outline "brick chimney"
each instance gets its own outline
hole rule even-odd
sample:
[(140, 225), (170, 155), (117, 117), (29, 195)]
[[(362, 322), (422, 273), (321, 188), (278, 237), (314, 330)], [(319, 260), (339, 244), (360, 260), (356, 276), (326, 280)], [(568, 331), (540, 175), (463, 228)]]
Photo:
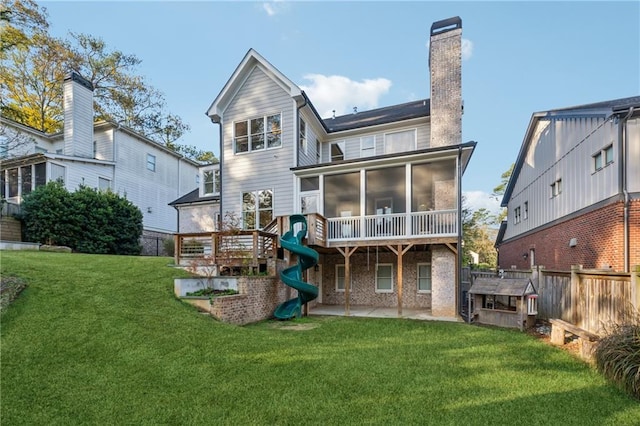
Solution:
[(74, 71), (65, 77), (63, 89), (64, 93), (63, 105), (64, 113), (64, 155), (88, 158), (94, 158), (93, 139), (93, 84)]
[(437, 147), (461, 144), (462, 140), (462, 111), (461, 46), (462, 23), (460, 17), (454, 17), (432, 23), (430, 34), (429, 60), (430, 76), (430, 108), (431, 130), (430, 147)]

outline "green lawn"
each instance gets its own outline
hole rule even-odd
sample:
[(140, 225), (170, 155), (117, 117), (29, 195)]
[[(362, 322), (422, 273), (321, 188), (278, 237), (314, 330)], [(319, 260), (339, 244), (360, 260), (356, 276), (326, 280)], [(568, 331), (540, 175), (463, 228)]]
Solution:
[(631, 425), (640, 423), (640, 404), (606, 382), (597, 372), (572, 356), (517, 331), (483, 328), (461, 324), (404, 320), (331, 317), (311, 317), (291, 322), (268, 321), (242, 328), (218, 322), (173, 297), (173, 278), (184, 274), (168, 266), (172, 259), (32, 252), (0, 252), (2, 276), (18, 276), (28, 281), (28, 287), (1, 317), (1, 419), (3, 425), (133, 424), (326, 425), (362, 424), (507, 425)]

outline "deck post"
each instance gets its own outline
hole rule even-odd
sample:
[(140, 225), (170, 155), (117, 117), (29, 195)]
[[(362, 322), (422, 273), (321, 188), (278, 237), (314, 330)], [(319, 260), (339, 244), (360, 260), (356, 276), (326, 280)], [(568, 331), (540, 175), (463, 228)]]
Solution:
[(351, 281), (350, 260), (350, 256), (356, 251), (357, 247), (350, 249), (348, 245), (343, 248), (337, 246), (337, 250), (344, 256), (345, 260), (345, 316), (350, 316), (350, 287)]
[(403, 247), (403, 244), (399, 244), (396, 249), (390, 245), (386, 246), (397, 256), (397, 265), (398, 301), (398, 316), (401, 317), (402, 316), (403, 304), (402, 305), (403, 297), (403, 256), (414, 244), (408, 244), (407, 247)]

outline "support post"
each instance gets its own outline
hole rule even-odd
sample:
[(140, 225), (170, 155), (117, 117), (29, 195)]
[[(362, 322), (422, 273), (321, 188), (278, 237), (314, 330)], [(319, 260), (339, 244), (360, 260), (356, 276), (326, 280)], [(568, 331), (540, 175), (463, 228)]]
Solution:
[(350, 316), (350, 287), (351, 281), (350, 260), (350, 256), (356, 251), (357, 247), (351, 249), (347, 246), (343, 249), (339, 247), (336, 249), (344, 256), (345, 260), (345, 316)]

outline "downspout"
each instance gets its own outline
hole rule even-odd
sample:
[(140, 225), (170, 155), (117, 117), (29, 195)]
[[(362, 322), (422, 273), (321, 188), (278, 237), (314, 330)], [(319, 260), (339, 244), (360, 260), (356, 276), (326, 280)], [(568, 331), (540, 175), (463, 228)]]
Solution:
[(223, 210), (223, 197), (222, 197), (224, 181), (223, 176), (223, 157), (224, 153), (223, 138), (223, 126), (221, 122), (218, 122), (219, 130), (219, 146), (220, 158), (218, 159), (219, 165), (219, 175), (220, 179), (219, 184), (219, 217), (218, 223), (215, 224), (216, 228), (216, 231), (220, 231), (222, 228), (222, 222), (224, 221)]
[(619, 153), (620, 163), (619, 171), (620, 175), (620, 187), (624, 197), (623, 218), (623, 244), (624, 272), (630, 272), (630, 252), (629, 229), (630, 225), (629, 220), (629, 211), (630, 199), (627, 186), (627, 136), (626, 125), (627, 121), (634, 112), (634, 107), (630, 107), (628, 112), (625, 117), (620, 120), (618, 124), (618, 138), (620, 146), (620, 155)]
[[(460, 315), (461, 311), (461, 304), (463, 300), (462, 295), (461, 274), (462, 276), (462, 213), (462, 174), (461, 161), (462, 149), (459, 145), (458, 149), (457, 168), (457, 218), (458, 236), (457, 247), (456, 272), (455, 281), (458, 288), (458, 300), (456, 304), (456, 309)], [(470, 319), (470, 312), (467, 313)]]
[(300, 136), (299, 125), (300, 121), (300, 110), (308, 104), (307, 98), (303, 91), (302, 95), (305, 102), (296, 108), (296, 122), (294, 127), (296, 132), (294, 153), (295, 151), (295, 165), (297, 168), (300, 164), (300, 151), (299, 153)]

